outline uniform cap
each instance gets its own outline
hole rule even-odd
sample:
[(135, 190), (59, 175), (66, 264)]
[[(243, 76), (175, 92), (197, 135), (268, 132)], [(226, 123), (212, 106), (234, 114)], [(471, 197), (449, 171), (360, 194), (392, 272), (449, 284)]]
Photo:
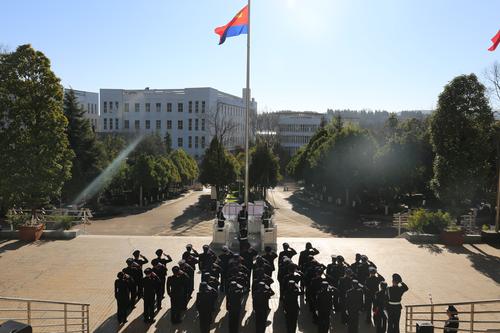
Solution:
[(265, 252), (271, 252), (272, 250), (273, 249), (269, 246), (266, 246), (265, 248)]
[(396, 273), (392, 275), (392, 277), (393, 281), (397, 282), (401, 282), (402, 280), (401, 276), (398, 274)]
[(164, 252), (163, 251), (162, 249), (158, 249), (158, 251), (157, 249), (155, 253), (157, 254), (155, 255), (160, 255)]
[(203, 245), (203, 249), (209, 249), (209, 245)]
[(192, 248), (193, 247), (192, 244), (188, 244), (187, 243), (186, 248)]
[(449, 305), (447, 309), (447, 311), (451, 312), (452, 313), (458, 313), (458, 312), (457, 308), (453, 305)]
[(361, 260), (366, 261), (368, 260), (368, 257), (366, 255), (362, 255), (361, 258)]
[(174, 266), (172, 269), (173, 272), (175, 273), (179, 272), (180, 268), (178, 266)]
[(387, 282), (383, 281), (380, 282), (380, 287), (382, 290), (386, 290), (387, 288)]
[(122, 272), (118, 272), (117, 277), (117, 278), (122, 279), (124, 275), (124, 273)]
[(151, 268), (146, 268), (144, 272), (146, 274), (150, 274), (152, 272)]
[(135, 250), (133, 253), (134, 257), (135, 256), (140, 254), (140, 250)]
[(377, 272), (377, 269), (375, 267), (371, 266), (369, 268), (369, 272)]
[(340, 261), (344, 261), (345, 260), (343, 256), (339, 255), (338, 257), (337, 255), (337, 260)]
[(286, 243), (283, 243), (284, 248), (285, 247), (289, 247), (289, 244), (285, 242)]
[(130, 264), (134, 262), (134, 259), (132, 258), (128, 258), (126, 261), (127, 264)]

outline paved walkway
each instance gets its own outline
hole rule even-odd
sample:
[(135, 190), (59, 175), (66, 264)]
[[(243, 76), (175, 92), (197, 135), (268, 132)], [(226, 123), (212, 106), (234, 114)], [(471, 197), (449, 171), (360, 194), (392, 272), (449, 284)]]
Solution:
[[(70, 241), (44, 241), (28, 244), (18, 241), (0, 241), (0, 296), (8, 296), (86, 302), (91, 304), (91, 332), (197, 332), (196, 312), (191, 302), (183, 324), (172, 327), (169, 320), (169, 304), (165, 304), (165, 309), (157, 315), (158, 322), (147, 327), (140, 318), (141, 302), (129, 319), (129, 323), (120, 329), (116, 325), (113, 284), (116, 274), (125, 264), (125, 259), (136, 249), (140, 249), (150, 260), (156, 248), (162, 248), (178, 261), (186, 243), (192, 243), (198, 250), (203, 244), (211, 242), (209, 238), (199, 237), (82, 236)], [(331, 254), (342, 254), (350, 262), (357, 252), (365, 253), (377, 264), (382, 275), (388, 276), (398, 271), (411, 289), (404, 297), (404, 303), (427, 303), (431, 292), (434, 302), (461, 301), (500, 298), (500, 250), (486, 245), (471, 245), (455, 248), (447, 248), (440, 245), (417, 246), (402, 239), (373, 239), (317, 238), (312, 242), (320, 251), (319, 260), (328, 264)], [(284, 332), (284, 318), (278, 306), (277, 295), (271, 301), (272, 307), (267, 332)], [(227, 320), (223, 300), (212, 332), (226, 332)], [(246, 304), (242, 332), (254, 332), (250, 298)], [(301, 312), (299, 332), (315, 332), (308, 313)], [(288, 242), (299, 251), (310, 238), (280, 238), (279, 242)], [(335, 332), (344, 332), (338, 326), (334, 320)], [(374, 332), (371, 328), (364, 327), (361, 332)]]

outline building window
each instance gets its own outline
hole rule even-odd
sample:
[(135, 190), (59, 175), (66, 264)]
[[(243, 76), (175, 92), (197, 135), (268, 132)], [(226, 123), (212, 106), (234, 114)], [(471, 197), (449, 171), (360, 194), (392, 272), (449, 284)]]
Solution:
[(124, 120), (124, 127), (125, 129), (129, 129), (129, 120)]
[(188, 148), (192, 148), (192, 136), (189, 136), (188, 139)]
[(191, 131), (192, 131), (192, 119), (189, 119), (188, 122), (188, 130)]
[(112, 130), (113, 130), (113, 120), (111, 117), (109, 120), (109, 129)]
[(191, 101), (189, 101), (188, 108), (189, 113), (192, 113), (193, 106), (193, 102)]
[(156, 103), (156, 112), (161, 112), (161, 103)]
[(195, 119), (195, 131), (198, 131), (199, 129), (199, 119)]
[(206, 143), (204, 135), (202, 138), (201, 136), (201, 148), (205, 149)]
[(167, 120), (167, 129), (172, 129), (172, 120)]
[(150, 103), (146, 103), (145, 106), (145, 110), (146, 112), (150, 112)]
[(129, 103), (125, 103), (124, 106), (124, 112), (129, 112)]
[(135, 120), (134, 125), (135, 129), (140, 129), (140, 121), (139, 120)]
[(206, 102), (204, 101), (202, 101), (201, 106), (201, 113), (205, 113)]
[(88, 103), (87, 106), (87, 113), (90, 113), (90, 103)]
[(135, 112), (140, 112), (140, 104), (139, 103), (135, 103)]
[(180, 137), (178, 139), (178, 147), (183, 147), (183, 139), (184, 138)]
[(183, 129), (183, 121), (182, 120), (178, 120), (178, 129), (181, 130)]
[(205, 131), (205, 119), (202, 119), (201, 122), (201, 130), (204, 131)]
[(199, 113), (199, 101), (196, 101), (195, 104), (195, 113)]
[(103, 112), (106, 113), (107, 113), (107, 102), (103, 102)]
[(113, 102), (110, 101), (109, 104), (109, 111), (111, 112), (113, 109)]
[(161, 129), (161, 120), (156, 120), (156, 129)]
[(167, 103), (167, 112), (172, 112), (172, 103)]
[(106, 130), (107, 130), (107, 118), (104, 118), (103, 125), (103, 129)]
[(199, 137), (197, 136), (195, 136), (195, 149), (198, 149), (199, 147)]
[(119, 120), (117, 117), (115, 120), (115, 129), (118, 130), (119, 130)]
[(150, 120), (146, 120), (145, 123), (145, 127), (146, 129), (150, 129)]
[(178, 112), (183, 112), (183, 103), (178, 103)]

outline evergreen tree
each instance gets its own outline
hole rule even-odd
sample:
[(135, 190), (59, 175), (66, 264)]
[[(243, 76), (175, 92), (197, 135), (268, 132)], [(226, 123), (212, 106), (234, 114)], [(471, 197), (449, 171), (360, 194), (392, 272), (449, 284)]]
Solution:
[(71, 179), (63, 186), (63, 198), (66, 200), (73, 200), (102, 170), (105, 157), (102, 144), (97, 141), (95, 134), (92, 130), (89, 120), (84, 118), (85, 111), (79, 105), (73, 90), (67, 91), (64, 97), (64, 113), (68, 121), (67, 133), (70, 145), (75, 155), (73, 161), (73, 165)]
[(267, 189), (275, 187), (281, 176), (279, 170), (279, 161), (272, 151), (266, 144), (260, 143), (255, 148), (251, 156), (251, 159), (249, 172), (250, 186), (257, 188), (263, 198), (266, 198)]
[(30, 45), (21, 45), (14, 52), (0, 55), (0, 196), (10, 205), (26, 206), (35, 209), (47, 204), (52, 199), (58, 198), (64, 183), (70, 177), (72, 153), (66, 133), (67, 120), (63, 112), (63, 90), (59, 80), (51, 70), (49, 60), (42, 52), (34, 50)]
[(493, 114), (485, 94), (485, 88), (478, 80), (474, 74), (457, 76), (446, 86), (439, 97), (437, 110), (431, 117), (431, 141), (435, 155), (434, 164), (434, 175), (431, 185), (437, 197), (443, 201), (449, 208), (454, 216), (458, 216), (462, 210), (468, 208), (477, 196), (487, 185), (488, 174), (491, 169), (490, 161), (491, 151), (497, 148), (493, 143), (494, 132), (493, 127), (494, 120)]

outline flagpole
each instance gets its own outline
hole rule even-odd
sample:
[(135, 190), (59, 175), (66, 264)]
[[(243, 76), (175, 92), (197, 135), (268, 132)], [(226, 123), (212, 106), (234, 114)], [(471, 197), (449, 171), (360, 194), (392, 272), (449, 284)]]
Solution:
[(249, 192), (249, 125), (250, 103), (250, 43), (251, 21), (251, 0), (248, 0), (248, 20), (247, 43), (247, 57), (246, 80), (246, 92), (245, 96), (246, 100), (245, 133), (245, 189), (244, 200), (245, 206), (248, 212)]

